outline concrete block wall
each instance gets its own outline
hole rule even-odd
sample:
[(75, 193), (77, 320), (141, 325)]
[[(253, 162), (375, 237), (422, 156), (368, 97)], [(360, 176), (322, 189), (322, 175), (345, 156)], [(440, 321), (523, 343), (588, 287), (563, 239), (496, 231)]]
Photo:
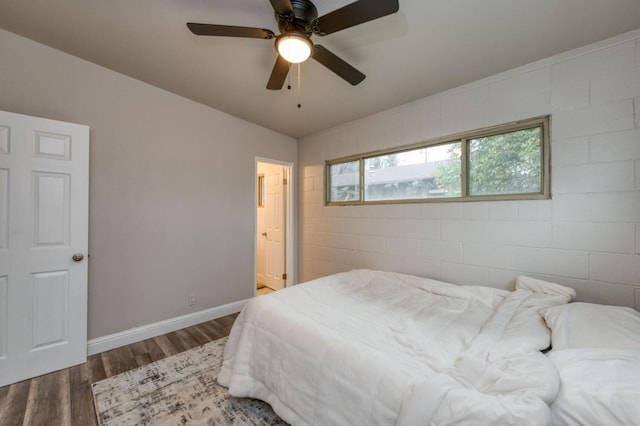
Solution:
[[(524, 274), (575, 287), (580, 301), (630, 306), (640, 309), (640, 29), (623, 35), (568, 52), (432, 96), (301, 139), (298, 150), (300, 172), (299, 239), (299, 282), (355, 268), (368, 268), (404, 272), (461, 284), (482, 285), (511, 289), (516, 276)], [(325, 160), (423, 141), (456, 133), (551, 113), (552, 200), (485, 202), (463, 202), (329, 207), (323, 205)]]

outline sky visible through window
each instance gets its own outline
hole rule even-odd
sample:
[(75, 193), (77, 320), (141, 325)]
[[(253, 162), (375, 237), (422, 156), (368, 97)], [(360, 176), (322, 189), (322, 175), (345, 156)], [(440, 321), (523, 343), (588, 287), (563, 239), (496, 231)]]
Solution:
[(446, 160), (451, 158), (451, 153), (448, 151), (449, 145), (445, 144), (416, 150), (403, 152), (396, 154), (397, 164), (398, 166), (418, 164), (425, 162), (425, 159), (430, 162)]

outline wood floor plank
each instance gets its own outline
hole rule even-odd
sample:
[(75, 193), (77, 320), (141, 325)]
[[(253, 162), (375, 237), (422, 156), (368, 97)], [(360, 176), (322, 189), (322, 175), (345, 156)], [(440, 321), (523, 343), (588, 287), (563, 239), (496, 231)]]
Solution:
[(166, 356), (154, 339), (146, 339), (144, 342), (148, 352), (147, 352), (152, 361), (157, 361), (166, 357)]
[(166, 335), (157, 336), (153, 338), (153, 339), (161, 349), (166, 356), (166, 357), (174, 355), (180, 352), (182, 350), (175, 346), (171, 339)]
[(210, 334), (209, 330), (205, 327), (204, 327), (200, 324), (193, 326), (194, 331), (200, 336), (207, 342), (210, 342), (217, 339), (216, 338), (211, 332)]
[(31, 385), (31, 380), (26, 380), (8, 386), (8, 391), (4, 406), (0, 415), (0, 425), (22, 425)]
[(37, 377), (32, 380), (27, 403), (25, 410), (24, 424), (31, 426), (70, 425), (70, 413), (69, 380), (68, 369), (64, 369), (56, 372)]
[[(55, 380), (58, 385), (58, 397), (56, 402), (61, 415), (61, 425), (71, 425), (71, 402), (70, 393), (69, 370), (68, 368), (61, 371), (58, 377), (52, 376), (51, 379)], [(52, 423), (44, 422), (42, 423), (49, 425)]]
[(152, 362), (152, 361), (148, 353), (147, 347), (143, 340), (139, 342), (136, 342), (128, 345), (132, 352), (134, 356), (134, 360), (137, 366), (141, 367), (148, 364)]
[(104, 379), (107, 377), (102, 360), (101, 354), (96, 354), (89, 357), (87, 361), (87, 367), (88, 383), (94, 383)]
[(29, 389), (29, 392), (24, 414), (24, 425), (31, 425), (34, 421), (32, 417), (35, 413), (37, 408), (35, 406), (39, 404), (42, 405), (46, 404), (46, 398), (43, 393), (40, 393), (40, 385), (42, 380), (42, 376), (31, 379), (31, 385)]
[(146, 345), (143, 340), (139, 342), (135, 342), (131, 344), (128, 345), (134, 356), (143, 355), (148, 353)]
[(0, 416), (1, 418), (3, 412), (5, 409), (9, 390), (10, 386), (2, 386), (4, 387), (0, 387)]
[(179, 340), (179, 342), (185, 350), (188, 350), (193, 348), (197, 346), (197, 342), (194, 341), (190, 335), (190, 334), (186, 333), (184, 329), (180, 330), (178, 330), (174, 333), (175, 337)]
[(177, 348), (179, 352), (182, 352), (189, 349), (189, 345), (187, 345), (181, 340), (179, 335), (174, 331), (166, 334), (167, 338), (170, 339), (171, 343)]
[(217, 324), (221, 325), (225, 330), (225, 335), (228, 335), (236, 319), (237, 315), (238, 314), (232, 314), (234, 315), (230, 315), (223, 317), (219, 318), (215, 320)]
[(195, 325), (185, 329), (198, 341), (198, 345), (203, 345), (209, 342), (210, 342), (210, 338), (200, 331), (199, 326)]
[(203, 329), (211, 339), (217, 339), (220, 333), (219, 332), (215, 327), (211, 325), (212, 321), (208, 321), (202, 323), (198, 325), (201, 329)]
[(69, 369), (69, 386), (71, 398), (70, 399), (71, 424), (80, 426), (87, 425), (93, 425), (97, 423), (91, 388), (90, 378), (91, 374), (88, 362)]
[(197, 338), (194, 334), (189, 328), (184, 328), (186, 329), (177, 330), (176, 333), (187, 349), (191, 349), (197, 347), (201, 345), (201, 339)]
[(137, 366), (140, 367), (144, 366), (153, 362), (148, 353), (143, 353), (145, 354), (134, 355), (134, 359), (136, 363)]
[(102, 359), (107, 377), (119, 374), (137, 367), (134, 356), (129, 346), (124, 346), (119, 348), (118, 348), (102, 353)]
[(209, 330), (210, 333), (214, 335), (216, 340), (217, 339), (225, 336), (229, 334), (227, 333), (225, 327), (224, 327), (213, 320), (201, 324), (201, 326)]

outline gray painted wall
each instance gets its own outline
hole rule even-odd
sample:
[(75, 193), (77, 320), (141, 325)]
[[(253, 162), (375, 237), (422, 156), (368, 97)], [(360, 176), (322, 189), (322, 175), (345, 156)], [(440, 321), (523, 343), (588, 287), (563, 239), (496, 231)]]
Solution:
[[(14, 112), (89, 125), (91, 129), (90, 192), (89, 339), (252, 297), (254, 290), (254, 185), (256, 156), (294, 162), (297, 154), (296, 140), (282, 135), (5, 31), (0, 30), (0, 109)], [(189, 293), (197, 295), (197, 305), (186, 306)]]

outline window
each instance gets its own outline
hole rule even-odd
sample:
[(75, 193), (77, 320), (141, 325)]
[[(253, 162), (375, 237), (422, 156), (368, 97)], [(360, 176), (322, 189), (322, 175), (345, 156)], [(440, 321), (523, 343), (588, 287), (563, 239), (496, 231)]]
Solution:
[(470, 132), (417, 145), (330, 161), (326, 162), (327, 189), (327, 203), (336, 205), (351, 204), (445, 201), (459, 200), (466, 201), (480, 200), (529, 199), (549, 198), (549, 116), (538, 118)]

